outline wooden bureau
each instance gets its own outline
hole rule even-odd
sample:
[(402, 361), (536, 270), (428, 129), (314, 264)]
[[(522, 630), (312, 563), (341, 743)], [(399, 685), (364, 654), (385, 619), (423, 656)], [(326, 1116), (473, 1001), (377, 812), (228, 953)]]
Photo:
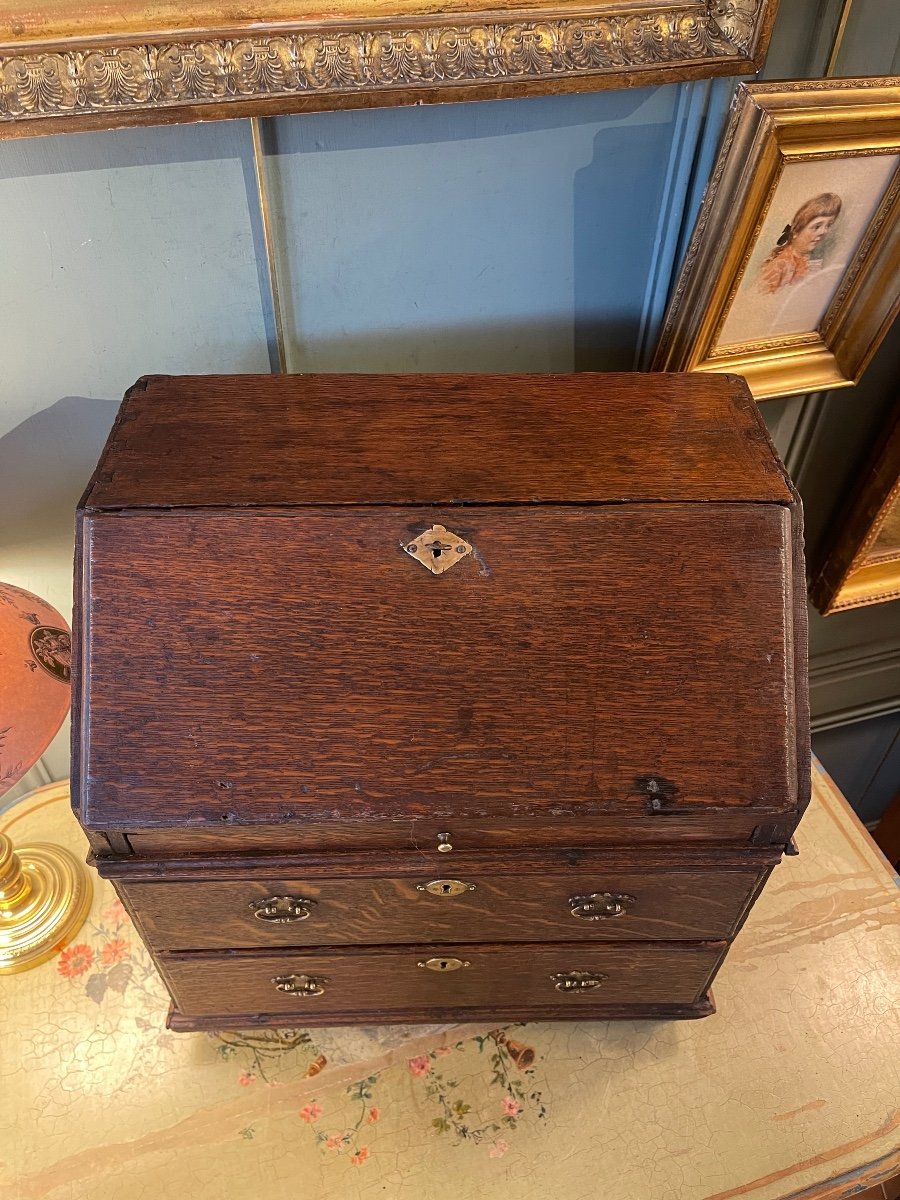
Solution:
[(786, 848), (809, 796), (804, 579), (800, 505), (743, 382), (724, 375), (584, 375), (572, 376), (344, 376), (143, 378), (127, 395), (77, 517), (73, 799), (101, 875), (113, 879), (174, 998), (170, 1022), (176, 1030), (272, 1025), (625, 1016), (701, 1016), (712, 1011), (708, 986), (768, 874)]

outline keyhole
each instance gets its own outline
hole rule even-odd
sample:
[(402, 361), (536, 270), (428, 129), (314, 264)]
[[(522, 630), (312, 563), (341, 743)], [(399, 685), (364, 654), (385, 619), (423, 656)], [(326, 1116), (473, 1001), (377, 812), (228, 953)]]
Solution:
[(434, 559), (440, 558), (444, 550), (450, 550), (451, 546), (448, 544), (443, 544), (438, 540), (425, 547), (430, 550)]
[(444, 884), (441, 891), (445, 894), (449, 894), (452, 890), (450, 884)]
[(447, 969), (448, 968), (448, 964), (446, 960), (441, 960), (440, 963), (440, 968), (442, 971)]

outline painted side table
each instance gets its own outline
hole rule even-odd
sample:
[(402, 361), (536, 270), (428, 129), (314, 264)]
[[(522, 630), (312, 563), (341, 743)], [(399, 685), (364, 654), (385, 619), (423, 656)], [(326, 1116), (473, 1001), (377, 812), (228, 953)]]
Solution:
[[(97, 880), (90, 922), (58, 957), (26, 974), (0, 977), (0, 1193), (3, 1200), (146, 1200), (183, 1195), (195, 1200), (296, 1200), (297, 1196), (361, 1200), (542, 1200), (550, 1194), (569, 1200), (838, 1200), (900, 1172), (900, 891), (892, 874), (830, 780), (816, 768), (813, 802), (796, 835), (801, 855), (784, 861), (742, 931), (715, 987), (718, 1013), (702, 1021), (319, 1029), (176, 1035), (164, 1031), (167, 997), (109, 885)], [(63, 784), (39, 789), (0, 818), (0, 827), (20, 845), (45, 838), (84, 851)]]

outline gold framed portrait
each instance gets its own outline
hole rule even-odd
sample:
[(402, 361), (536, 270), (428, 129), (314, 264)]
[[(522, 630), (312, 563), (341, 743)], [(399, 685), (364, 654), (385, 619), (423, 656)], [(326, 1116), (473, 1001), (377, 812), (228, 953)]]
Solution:
[(887, 437), (865, 471), (838, 525), (837, 533), (825, 559), (816, 572), (811, 589), (811, 599), (824, 617), (850, 608), (900, 599), (900, 405), (897, 405)]
[(237, 6), (221, 0), (84, 0), (46, 0), (40, 5), (14, 0), (0, 12), (0, 137), (112, 127), (278, 114), (321, 109), (514, 97), (531, 93), (593, 90), (756, 71), (764, 61), (778, 0), (587, 0), (538, 0), (516, 5), (506, 0), (340, 0), (324, 6), (312, 0), (250, 0)]
[(665, 319), (654, 365), (657, 370), (734, 372), (745, 377), (757, 401), (855, 384), (900, 308), (900, 78), (869, 78), (739, 85), (719, 154)]

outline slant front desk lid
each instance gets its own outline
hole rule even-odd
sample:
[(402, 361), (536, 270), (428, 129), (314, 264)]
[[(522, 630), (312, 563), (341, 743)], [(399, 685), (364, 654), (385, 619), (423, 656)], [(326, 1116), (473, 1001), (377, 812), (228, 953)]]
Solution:
[(305, 822), (508, 818), (661, 820), (712, 811), (796, 812), (806, 801), (805, 606), (798, 504), (743, 383), (725, 376), (460, 376), (151, 377), (129, 392), (80, 511), (76, 627), (76, 802), (85, 825), (100, 830), (297, 826)]

